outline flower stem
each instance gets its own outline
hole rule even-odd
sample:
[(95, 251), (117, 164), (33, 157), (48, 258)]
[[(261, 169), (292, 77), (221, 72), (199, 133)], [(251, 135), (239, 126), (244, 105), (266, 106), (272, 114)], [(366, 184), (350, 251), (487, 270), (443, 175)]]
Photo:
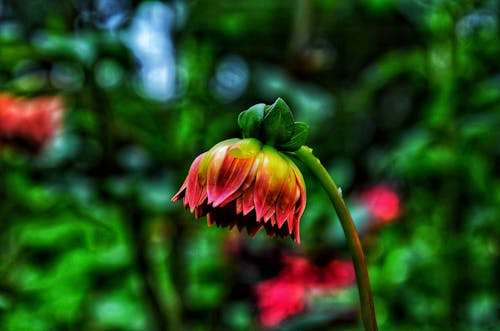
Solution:
[(349, 211), (336, 185), (331, 177), (318, 158), (313, 155), (312, 149), (306, 146), (303, 146), (295, 152), (296, 157), (302, 161), (319, 181), (327, 193), (332, 203), (341, 223), (352, 257), (359, 294), (362, 319), (365, 330), (370, 331), (374, 331), (378, 330), (376, 322), (376, 318), (370, 284), (361, 243)]

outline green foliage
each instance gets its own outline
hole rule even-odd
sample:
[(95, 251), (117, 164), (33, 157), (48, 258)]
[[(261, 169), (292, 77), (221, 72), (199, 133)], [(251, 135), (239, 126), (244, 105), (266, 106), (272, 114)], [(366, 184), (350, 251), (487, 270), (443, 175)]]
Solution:
[[(153, 42), (152, 35), (141, 36), (148, 55), (163, 51), (161, 58), (173, 57), (167, 74), (164, 67), (150, 72), (146, 80), (161, 87), (172, 74), (174, 91), (164, 99), (151, 96), (140, 73), (148, 67), (129, 44), (136, 15), (157, 1), (118, 1), (110, 12), (82, 1), (2, 1), (0, 7), (0, 91), (27, 97), (50, 94), (62, 95), (66, 108), (63, 128), (48, 148), (36, 156), (1, 144), (0, 148), (0, 330), (159, 330), (260, 330), (252, 287), (277, 273), (280, 263), (279, 254), (301, 254), (319, 263), (335, 258), (349, 258), (340, 227), (323, 191), (305, 172), (308, 202), (301, 224), (301, 245), (270, 239), (260, 232), (253, 240), (205, 224), (169, 201), (184, 179), (192, 159), (225, 138), (244, 136), (263, 135), (283, 150), (292, 151), (307, 142), (331, 172), (353, 212), (366, 252), (381, 330), (497, 330), (500, 287), (498, 281), (500, 197), (499, 163), (500, 119), (500, 4), (496, 1), (341, 0), (295, 1), (170, 1), (149, 17), (150, 24), (170, 15), (176, 19), (153, 28), (158, 34), (168, 37), (165, 43)], [(359, 330), (355, 292), (351, 289), (338, 296), (313, 297), (307, 310), (285, 321), (278, 330)], [(375, 227), (359, 197), (364, 189), (379, 183), (390, 184), (399, 194), (403, 211), (396, 221)], [(172, 44), (171, 54), (161, 47)], [(290, 118), (289, 107), (298, 122)]]

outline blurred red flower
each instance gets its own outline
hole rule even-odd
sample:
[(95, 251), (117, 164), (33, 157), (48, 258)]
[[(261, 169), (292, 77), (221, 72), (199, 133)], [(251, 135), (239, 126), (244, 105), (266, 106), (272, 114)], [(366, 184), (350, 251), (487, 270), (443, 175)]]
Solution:
[(270, 279), (259, 284), (256, 289), (258, 297), (258, 307), (260, 316), (260, 320), (263, 325), (269, 327), (276, 326), (289, 316), (296, 314), (304, 310), (305, 306), (305, 286), (299, 282), (284, 281), (279, 279)]
[(392, 221), (398, 217), (401, 211), (400, 208), (400, 199), (397, 193), (387, 185), (381, 184), (365, 190), (361, 193), (360, 198), (363, 205), (367, 208), (370, 215), (374, 218), (376, 223), (386, 223)]
[(207, 216), (208, 225), (214, 225), (231, 228), (235, 226), (241, 231), (246, 228), (249, 235), (253, 236), (263, 227), (268, 235), (272, 237), (276, 235), (283, 238), (289, 236), (300, 244), (299, 229), (299, 223), (306, 204), (306, 194), (304, 180), (300, 171), (294, 163), (284, 154), (269, 146), (265, 145), (253, 138), (245, 139), (230, 139), (221, 142), (196, 158), (193, 162), (186, 179), (172, 201), (183, 199), (184, 206), (194, 212), (196, 218)]
[(63, 109), (63, 102), (58, 96), (44, 97), (40, 97), (29, 99), (21, 99), (5, 93), (0, 95), (0, 146), (6, 145), (10, 145), (37, 152), (44, 148), (60, 128), (62, 120)]
[(255, 287), (255, 291), (257, 298), (257, 304), (261, 323), (265, 326), (269, 327), (276, 326), (289, 316), (296, 314), (304, 310), (310, 297), (314, 295), (327, 294), (331, 294), (354, 283), (355, 279), (355, 275), (352, 263), (341, 261), (331, 261), (328, 265), (321, 267), (312, 264), (304, 258), (287, 256), (284, 260), (285, 265), (278, 275), (271, 279), (261, 282)]

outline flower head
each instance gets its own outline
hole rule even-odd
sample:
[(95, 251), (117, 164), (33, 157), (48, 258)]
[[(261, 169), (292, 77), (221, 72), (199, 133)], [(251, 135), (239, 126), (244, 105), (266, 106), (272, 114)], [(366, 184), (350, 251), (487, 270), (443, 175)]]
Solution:
[(7, 144), (27, 149), (31, 151), (38, 151), (44, 148), (60, 127), (63, 109), (63, 105), (60, 97), (40, 97), (27, 100), (16, 98), (8, 94), (0, 94), (0, 146)]
[(231, 139), (223, 141), (199, 156), (193, 161), (187, 177), (177, 194), (173, 197), (172, 201), (183, 199), (185, 208), (189, 208), (198, 218), (206, 215), (208, 224), (231, 228), (235, 226), (241, 231), (245, 228), (250, 236), (254, 236), (263, 226), (269, 236), (278, 236), (283, 238), (289, 235), (298, 243), (300, 242), (299, 231), (299, 222), (305, 207), (306, 201), (305, 183), (300, 171), (291, 159), (271, 146), (265, 145), (253, 137), (244, 139)]

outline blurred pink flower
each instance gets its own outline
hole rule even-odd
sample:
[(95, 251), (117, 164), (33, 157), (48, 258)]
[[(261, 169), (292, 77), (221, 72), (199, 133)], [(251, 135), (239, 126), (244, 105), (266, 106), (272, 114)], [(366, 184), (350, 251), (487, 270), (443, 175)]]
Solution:
[(63, 109), (63, 102), (58, 96), (44, 97), (40, 97), (29, 99), (21, 99), (5, 93), (0, 95), (0, 146), (7, 145), (11, 145), (33, 151), (37, 152), (44, 148), (60, 128), (62, 120)]
[(321, 267), (313, 265), (304, 258), (287, 256), (284, 260), (285, 265), (278, 275), (271, 279), (261, 282), (255, 287), (255, 291), (257, 298), (257, 304), (261, 323), (265, 326), (269, 327), (276, 326), (288, 317), (304, 310), (310, 297), (325, 294), (331, 294), (354, 283), (355, 279), (355, 275), (352, 263), (341, 261), (331, 261), (328, 265)]
[(258, 299), (258, 307), (260, 316), (260, 320), (263, 325), (269, 327), (275, 326), (279, 324), (289, 316), (296, 314), (304, 310), (305, 306), (305, 295), (306, 287), (301, 282), (294, 282), (277, 279), (273, 279), (262, 282), (256, 288)]
[(270, 146), (264, 145), (257, 140), (252, 138), (245, 139), (229, 139), (219, 143), (206, 152), (197, 157), (193, 162), (186, 179), (172, 201), (183, 199), (184, 207), (189, 209), (198, 218), (206, 215), (209, 226), (214, 225), (231, 228), (235, 226), (241, 231), (246, 228), (249, 235), (253, 236), (263, 227), (269, 236), (278, 236), (283, 238), (289, 236), (300, 244), (299, 229), (299, 223), (306, 204), (306, 194), (304, 180), (300, 171), (294, 163), (284, 154)]
[(400, 199), (397, 193), (393, 189), (386, 185), (380, 184), (362, 192), (360, 198), (362, 203), (368, 210), (371, 216), (375, 218), (375, 222), (380, 224), (392, 221), (398, 217), (401, 211), (400, 204)]

